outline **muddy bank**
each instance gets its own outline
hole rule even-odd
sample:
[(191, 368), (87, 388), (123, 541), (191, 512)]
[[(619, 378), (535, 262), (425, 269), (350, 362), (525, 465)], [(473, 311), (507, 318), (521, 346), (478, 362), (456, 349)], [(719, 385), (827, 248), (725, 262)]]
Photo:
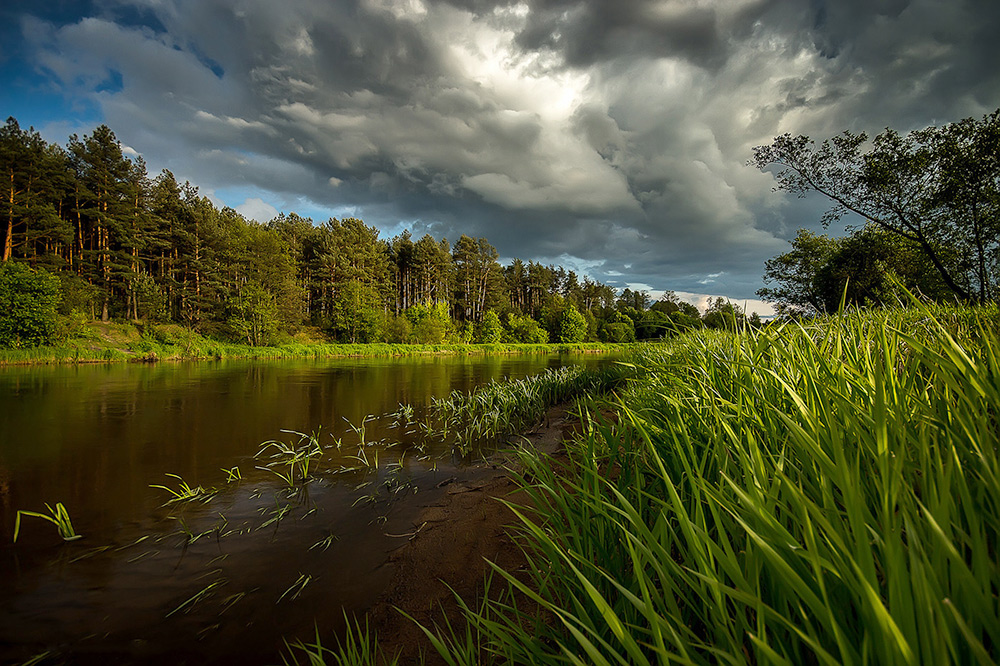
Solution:
[[(526, 565), (525, 557), (507, 528), (519, 520), (502, 501), (524, 504), (527, 500), (510, 476), (509, 470), (515, 462), (511, 457), (498, 454), (495, 458), (445, 483), (425, 502), (409, 533), (397, 536), (402, 542), (387, 564), (393, 569), (389, 585), (369, 612), (370, 627), (377, 632), (381, 650), (387, 654), (400, 653), (400, 664), (419, 664), (422, 650), (429, 664), (443, 663), (418, 627), (399, 612), (403, 611), (425, 626), (443, 625), (446, 620), (454, 627), (464, 627), (455, 592), (471, 606), (482, 596), (489, 560), (510, 572), (522, 571)], [(532, 446), (545, 453), (556, 454), (578, 421), (564, 405), (549, 410), (544, 423), (525, 435)]]

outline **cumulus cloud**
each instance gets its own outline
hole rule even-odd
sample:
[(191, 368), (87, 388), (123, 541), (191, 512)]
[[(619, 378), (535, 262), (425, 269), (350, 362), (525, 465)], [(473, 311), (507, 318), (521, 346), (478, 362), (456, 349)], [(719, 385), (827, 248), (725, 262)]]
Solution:
[(488, 237), (505, 257), (556, 258), (612, 283), (697, 292), (706, 286), (742, 300), (758, 289), (764, 260), (783, 250), (798, 226), (817, 226), (823, 202), (793, 202), (771, 192), (772, 177), (745, 166), (753, 147), (787, 131), (826, 137), (845, 129), (876, 131), (890, 125), (903, 130), (987, 112), (1000, 105), (1000, 85), (992, 69), (1000, 59), (1000, 4), (965, 0), (799, 0), (314, 0), (279, 5), (263, 0), (106, 0), (88, 15), (58, 22), (22, 17), (22, 31), (42, 72), (67, 92), (100, 105), (108, 125), (155, 168), (165, 167), (211, 191), (243, 187), (272, 195), (248, 199), (237, 207), (256, 219), (302, 199), (332, 211), (348, 209), (388, 231), (405, 226), (455, 239), (461, 233)]
[(266, 222), (275, 218), (279, 212), (275, 207), (265, 202), (259, 197), (249, 198), (241, 204), (235, 207), (235, 210), (245, 217), (260, 222)]

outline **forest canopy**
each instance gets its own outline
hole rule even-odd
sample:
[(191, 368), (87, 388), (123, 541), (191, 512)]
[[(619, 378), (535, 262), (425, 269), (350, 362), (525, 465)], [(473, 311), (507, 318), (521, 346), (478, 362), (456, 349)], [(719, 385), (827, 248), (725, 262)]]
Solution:
[[(620, 295), (611, 287), (561, 267), (516, 259), (502, 267), (497, 249), (485, 238), (459, 237), (454, 243), (428, 235), (415, 239), (408, 230), (390, 239), (381, 239), (379, 230), (353, 218), (318, 223), (290, 212), (263, 223), (247, 219), (231, 208), (218, 208), (191, 183), (179, 183), (167, 169), (151, 178), (141, 157), (127, 157), (111, 129), (103, 125), (84, 137), (71, 136), (66, 147), (48, 143), (33, 129), (23, 130), (12, 117), (0, 129), (0, 235), (3, 265), (22, 262), (32, 269), (17, 279), (56, 277), (59, 317), (183, 324), (206, 335), (260, 346), (287, 339), (303, 327), (315, 327), (341, 342), (568, 342), (662, 337), (701, 324), (697, 310), (668, 293), (661, 308), (649, 309), (649, 294), (627, 290)], [(14, 344), (37, 344), (50, 334), (18, 337)]]

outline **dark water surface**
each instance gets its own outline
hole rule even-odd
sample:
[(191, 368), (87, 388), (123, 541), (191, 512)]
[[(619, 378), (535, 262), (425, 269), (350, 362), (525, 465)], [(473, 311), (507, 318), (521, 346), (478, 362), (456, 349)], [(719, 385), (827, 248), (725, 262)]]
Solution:
[[(420, 440), (389, 416), (403, 403), (419, 407), (454, 390), (466, 391), (491, 380), (518, 378), (570, 363), (602, 363), (591, 355), (488, 357), (441, 356), (423, 358), (133, 364), (0, 368), (0, 663), (19, 663), (44, 654), (43, 663), (280, 663), (284, 640), (311, 639), (317, 626), (325, 636), (342, 625), (344, 612), (364, 611), (388, 582), (387, 554), (406, 540), (395, 536), (412, 530), (420, 498), (464, 464), (445, 444)], [(258, 469), (271, 459), (256, 455), (268, 439), (295, 444), (299, 437), (281, 430), (318, 434), (324, 452), (309, 483), (289, 486), (274, 473)], [(23, 516), (17, 544), (11, 543), (17, 510), (40, 511), (63, 502), (83, 539), (63, 543), (51, 523)], [(212, 491), (207, 499), (163, 506), (171, 495), (154, 484), (178, 489), (180, 481)], [(242, 479), (229, 478), (236, 467)]]

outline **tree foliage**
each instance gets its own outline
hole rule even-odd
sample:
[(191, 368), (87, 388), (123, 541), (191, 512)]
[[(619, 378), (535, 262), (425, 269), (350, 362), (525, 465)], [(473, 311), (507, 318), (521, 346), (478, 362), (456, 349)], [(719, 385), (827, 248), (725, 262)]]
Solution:
[(971, 118), (938, 127), (930, 127), (903, 135), (889, 128), (870, 140), (866, 134), (846, 131), (816, 146), (807, 136), (782, 135), (769, 145), (756, 147), (751, 164), (761, 169), (777, 166), (777, 188), (802, 196), (813, 191), (824, 196), (833, 204), (823, 217), (824, 224), (840, 219), (850, 212), (919, 248), (950, 293), (961, 300), (985, 302), (997, 298), (1000, 251), (1000, 109), (978, 120)]
[(536, 343), (543, 344), (549, 341), (549, 333), (539, 325), (539, 323), (529, 316), (510, 313), (508, 316), (508, 329), (511, 341), (523, 343)]
[(586, 338), (588, 326), (584, 317), (574, 305), (569, 304), (562, 313), (560, 325), (559, 342), (566, 343), (574, 343), (583, 342)]
[(615, 312), (608, 321), (604, 324), (602, 337), (606, 342), (621, 343), (636, 342), (636, 335), (633, 320), (621, 312)]
[[(55, 275), (64, 297), (57, 315), (77, 323), (92, 318), (184, 324), (199, 331), (257, 345), (284, 339), (306, 326), (322, 330), (341, 341), (462, 342), (577, 340), (623, 339), (663, 337), (663, 313), (650, 314), (649, 293), (627, 289), (622, 292), (562, 267), (515, 259), (502, 267), (497, 250), (487, 239), (461, 235), (454, 244), (427, 234), (416, 240), (407, 230), (392, 238), (382, 238), (378, 229), (355, 218), (316, 221), (287, 212), (264, 224), (246, 218), (231, 208), (218, 208), (191, 183), (181, 182), (168, 170), (151, 178), (141, 157), (128, 155), (111, 129), (103, 125), (86, 135), (70, 137), (65, 147), (47, 143), (34, 129), (23, 130), (12, 117), (0, 129), (0, 260), (5, 264), (27, 264)], [(671, 312), (683, 310), (697, 319), (697, 309), (679, 300), (670, 304)], [(14, 344), (28, 344), (22, 335)]]
[(826, 310), (826, 304), (819, 292), (815, 283), (817, 273), (830, 259), (837, 247), (837, 241), (825, 235), (818, 235), (801, 228), (791, 242), (792, 250), (765, 261), (764, 282), (769, 285), (756, 292), (761, 298), (775, 304), (775, 310), (781, 315), (791, 317), (814, 314)]
[(20, 262), (9, 261), (0, 264), (0, 347), (30, 347), (48, 343), (56, 329), (57, 319), (57, 309), (61, 296), (58, 278), (43, 270), (35, 270)]
[(484, 313), (482, 322), (480, 323), (477, 341), (484, 344), (497, 344), (503, 341), (504, 331), (502, 323), (499, 317), (495, 311), (491, 309)]
[(411, 322), (411, 342), (422, 344), (440, 344), (448, 341), (454, 332), (451, 319), (449, 315), (447, 302), (443, 301), (416, 304), (407, 309), (405, 314), (407, 319)]
[(251, 346), (263, 346), (271, 343), (277, 330), (278, 314), (274, 296), (259, 283), (250, 282), (243, 285), (241, 290), (230, 299), (229, 306), (230, 313), (228, 322), (234, 333), (236, 338)]
[(953, 295), (927, 257), (916, 244), (870, 223), (849, 236), (837, 239), (803, 230), (791, 242), (792, 250), (766, 261), (764, 279), (770, 285), (756, 292), (762, 298), (775, 304), (776, 311), (782, 316), (797, 317), (837, 311), (842, 306), (878, 306), (897, 302), (904, 297), (900, 287), (933, 299), (943, 300)]

